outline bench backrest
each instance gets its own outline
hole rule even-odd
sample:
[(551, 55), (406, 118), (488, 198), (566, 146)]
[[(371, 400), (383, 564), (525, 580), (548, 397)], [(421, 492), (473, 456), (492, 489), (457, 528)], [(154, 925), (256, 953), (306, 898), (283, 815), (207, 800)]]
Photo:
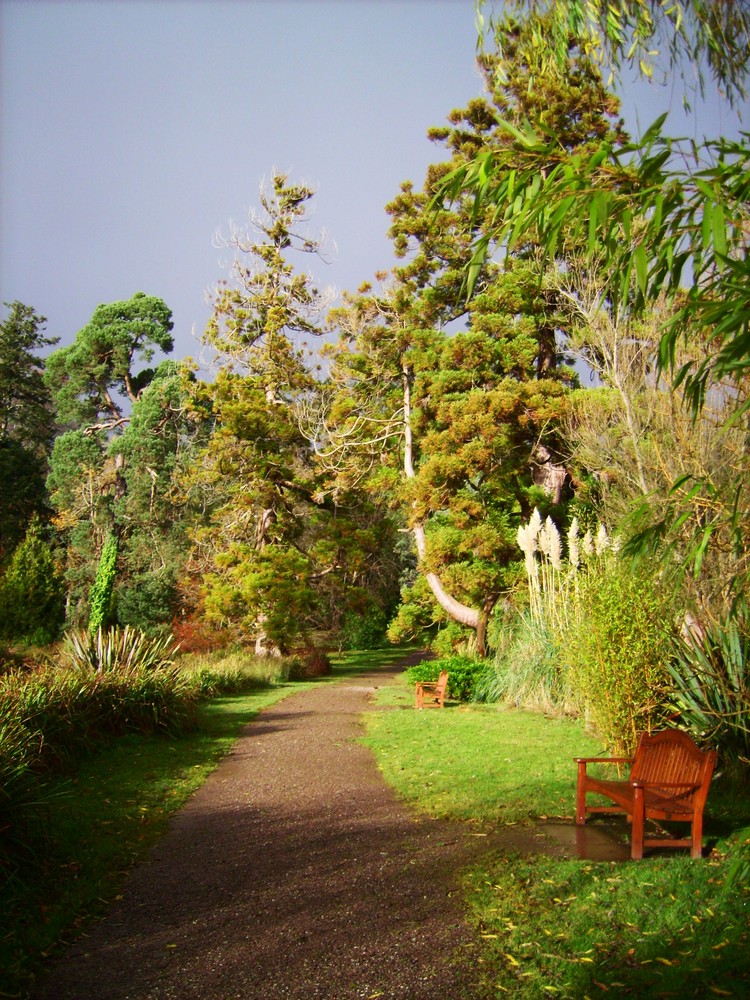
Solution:
[(447, 671), (444, 670), (440, 672), (437, 683), (437, 687), (436, 692), (441, 693), (445, 692), (447, 688), (449, 675)]
[(713, 750), (705, 751), (700, 750), (690, 736), (679, 730), (666, 730), (652, 734), (641, 734), (630, 775), (630, 779), (658, 783), (684, 783), (698, 786), (698, 791), (705, 799), (715, 763), (717, 753)]

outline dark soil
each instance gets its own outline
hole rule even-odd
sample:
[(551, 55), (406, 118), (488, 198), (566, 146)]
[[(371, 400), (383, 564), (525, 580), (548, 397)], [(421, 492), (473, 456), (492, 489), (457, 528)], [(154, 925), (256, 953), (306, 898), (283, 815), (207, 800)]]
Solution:
[[(450, 1000), (482, 996), (476, 983), (475, 936), (466, 921), (456, 877), (465, 863), (493, 844), (472, 836), (469, 827), (414, 817), (381, 778), (372, 754), (360, 743), (362, 711), (372, 708), (370, 695), (398, 669), (389, 668), (346, 681), (325, 684), (293, 695), (263, 712), (244, 732), (232, 752), (172, 821), (170, 830), (146, 861), (131, 872), (125, 891), (109, 912), (55, 963), (33, 993), (36, 1000), (189, 1000), (273, 1000), (283, 998)], [(539, 850), (533, 832), (511, 832), (518, 842), (503, 844), (514, 849)]]

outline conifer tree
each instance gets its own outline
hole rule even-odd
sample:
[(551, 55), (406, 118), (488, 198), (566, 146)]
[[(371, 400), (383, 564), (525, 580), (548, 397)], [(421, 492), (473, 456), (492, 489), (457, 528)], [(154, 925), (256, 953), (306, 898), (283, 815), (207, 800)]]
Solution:
[(23, 541), (16, 547), (6, 572), (0, 581), (0, 636), (7, 639), (24, 640), (42, 644), (56, 640), (64, 619), (64, 583), (54, 552), (39, 518), (35, 515), (31, 521)]
[(275, 173), (268, 187), (261, 188), (261, 212), (252, 214), (246, 231), (234, 230), (226, 242), (235, 252), (232, 279), (218, 285), (204, 341), (216, 350), (218, 372), (214, 383), (196, 386), (195, 400), (210, 413), (211, 434), (182, 483), (186, 496), (201, 497), (205, 516), (194, 532), (194, 561), (203, 578), (206, 615), (216, 623), (235, 629), (241, 637), (254, 639), (258, 653), (283, 651), (306, 626), (316, 602), (311, 578), (317, 570), (311, 552), (316, 513), (312, 498), (316, 488), (309, 464), (309, 447), (297, 428), (296, 403), (313, 385), (303, 339), (321, 333), (320, 318), (327, 301), (308, 275), (298, 271), (297, 262), (321, 253), (321, 243), (305, 231), (312, 189)]
[(47, 514), (45, 479), (54, 426), (50, 396), (43, 379), (44, 362), (37, 353), (57, 343), (57, 338), (45, 336), (44, 330), (45, 318), (37, 314), (33, 308), (16, 301), (7, 305), (8, 313), (0, 325), (0, 480), (3, 484), (0, 523), (0, 566), (10, 556), (15, 546), (21, 541), (34, 514)]
[[(450, 161), (430, 167), (422, 192), (407, 183), (388, 208), (396, 253), (403, 258), (385, 294), (377, 295), (368, 287), (333, 316), (341, 331), (332, 395), (326, 438), (315, 431), (323, 459), (339, 479), (371, 474), (379, 455), (387, 454), (400, 505), (415, 536), (422, 574), (447, 617), (475, 630), (477, 650), (484, 653), (487, 621), (495, 602), (512, 584), (516, 572), (514, 540), (517, 525), (536, 505), (549, 510), (561, 501), (557, 419), (572, 373), (565, 367), (557, 337), (560, 318), (556, 296), (546, 291), (531, 241), (499, 265), (485, 260), (475, 279), (473, 300), (467, 303), (463, 288), (468, 249), (489, 223), (468, 199), (436, 200), (444, 176), (485, 149), (501, 158), (510, 147), (510, 134), (498, 125), (498, 118), (532, 114), (566, 146), (581, 147), (605, 134), (620, 137), (616, 100), (605, 90), (595, 65), (574, 50), (567, 73), (543, 67), (525, 26), (508, 18), (503, 31), (513, 71), (498, 82), (495, 63), (488, 58), (481, 63), (492, 95), (450, 115), (451, 127), (432, 130), (431, 137), (451, 151)], [(529, 80), (533, 73), (538, 87), (530, 97)]]
[[(171, 311), (161, 299), (138, 292), (131, 299), (97, 306), (89, 323), (78, 333), (74, 343), (53, 353), (48, 359), (44, 377), (53, 399), (59, 424), (65, 429), (54, 441), (47, 484), (57, 515), (57, 524), (67, 543), (67, 577), (69, 589), (69, 612), (71, 620), (84, 625), (88, 615), (88, 597), (107, 535), (114, 534), (121, 543), (120, 550), (126, 554), (131, 537), (147, 532), (152, 550), (159, 549), (148, 519), (126, 517), (128, 484), (138, 473), (150, 479), (148, 460), (134, 445), (137, 431), (128, 429), (131, 422), (138, 426), (140, 404), (152, 385), (173, 371), (148, 366), (157, 352), (171, 352), (173, 347)], [(168, 423), (175, 415), (171, 402), (165, 403), (162, 418)], [(126, 430), (128, 445), (122, 447)]]

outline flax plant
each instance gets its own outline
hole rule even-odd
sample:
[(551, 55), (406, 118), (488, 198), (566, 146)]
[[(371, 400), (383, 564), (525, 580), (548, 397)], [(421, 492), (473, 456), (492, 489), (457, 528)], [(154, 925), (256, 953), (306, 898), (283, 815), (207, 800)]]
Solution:
[(117, 627), (107, 629), (99, 627), (95, 632), (79, 631), (69, 633), (62, 648), (62, 657), (72, 668), (88, 673), (110, 673), (114, 672), (133, 673), (171, 668), (178, 648), (171, 636), (161, 637), (148, 636), (139, 630), (126, 626), (121, 629)]

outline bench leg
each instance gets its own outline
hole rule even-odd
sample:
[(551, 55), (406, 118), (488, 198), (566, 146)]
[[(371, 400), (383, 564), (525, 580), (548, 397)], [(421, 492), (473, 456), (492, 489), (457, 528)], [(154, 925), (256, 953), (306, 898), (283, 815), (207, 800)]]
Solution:
[(586, 794), (585, 789), (586, 767), (586, 763), (578, 763), (578, 776), (576, 798), (576, 825), (584, 825), (586, 820)]
[(635, 792), (633, 809), (631, 839), (631, 858), (635, 860), (643, 859), (643, 846), (645, 819), (645, 805), (642, 789), (636, 787)]
[(699, 860), (702, 856), (702, 814), (700, 815), (694, 815), (691, 826), (692, 836), (692, 842), (691, 857)]

